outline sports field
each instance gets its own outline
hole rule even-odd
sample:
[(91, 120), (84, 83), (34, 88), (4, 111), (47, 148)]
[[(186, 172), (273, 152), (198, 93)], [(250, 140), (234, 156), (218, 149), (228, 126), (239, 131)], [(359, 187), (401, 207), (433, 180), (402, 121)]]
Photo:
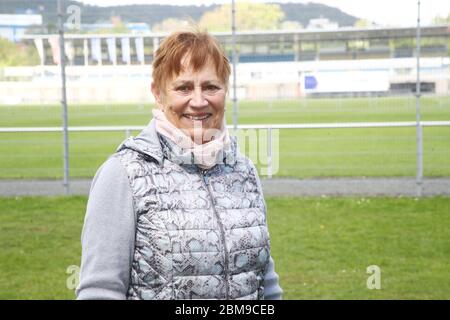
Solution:
[[(450, 197), (416, 198), (304, 197), (300, 198), (267, 198), (272, 251), (286, 299), (448, 299), (450, 295), (450, 256), (449, 227)], [(65, 284), (73, 284), (73, 274), (66, 273), (69, 267), (79, 265), (81, 252), (80, 239), (87, 197), (26, 197), (0, 198), (1, 213), (0, 221), (0, 299), (73, 299), (75, 294)], [(331, 129), (281, 130), (279, 143), (280, 159), (278, 175), (298, 177), (333, 176), (415, 176), (415, 128), (380, 128), (376, 129)], [(322, 99), (275, 102), (265, 101), (240, 104), (239, 122), (243, 124), (415, 121), (415, 104), (412, 98), (343, 99)], [(62, 136), (58, 133), (1, 133), (0, 148), (0, 178), (59, 178), (62, 174)], [(125, 137), (125, 132), (111, 133), (70, 133), (71, 177), (91, 177), (97, 168)], [(70, 105), (69, 116), (71, 126), (144, 125), (149, 121), (152, 105)], [(450, 126), (424, 129), (424, 172), (426, 176), (450, 176)], [(0, 127), (40, 127), (61, 125), (60, 106), (2, 106), (0, 110)], [(425, 97), (422, 101), (422, 120), (450, 120), (450, 99)], [(381, 268), (381, 289), (367, 289), (367, 269), (372, 264)], [(231, 106), (227, 106), (228, 123), (231, 123)]]
[[(315, 129), (284, 129), (279, 131), (278, 148), (279, 162), (275, 167), (277, 176), (304, 177), (343, 176), (414, 176), (416, 172), (416, 131), (414, 127), (402, 128)], [(239, 124), (329, 123), (348, 122), (370, 122), (415, 121), (415, 98), (410, 96), (390, 98), (358, 98), (306, 99), (295, 101), (279, 101), (239, 102)], [(0, 178), (60, 178), (62, 174), (62, 133), (0, 133)], [(70, 133), (70, 172), (72, 177), (92, 177), (98, 167), (125, 137), (125, 132)], [(143, 104), (129, 105), (69, 105), (69, 126), (146, 125), (151, 117), (151, 105)], [(450, 127), (424, 127), (424, 175), (429, 177), (450, 176)], [(61, 125), (61, 109), (59, 105), (47, 106), (0, 106), (0, 127), (44, 127)], [(423, 97), (421, 101), (423, 121), (450, 120), (450, 97)], [(258, 167), (266, 167), (265, 158), (250, 156)], [(231, 124), (232, 106), (227, 104), (227, 122)]]
[[(450, 299), (450, 249), (449, 226), (450, 198), (320, 198), (267, 198), (268, 220), (271, 239), (271, 251), (275, 261), (285, 299)], [(0, 218), (0, 299), (74, 299), (74, 290), (68, 289), (66, 284), (73, 285), (75, 272), (69, 266), (79, 266), (81, 252), (80, 237), (87, 197), (42, 197), (18, 198), (0, 198), (1, 213)], [(367, 289), (368, 276), (367, 266), (376, 265), (381, 269), (381, 289)]]

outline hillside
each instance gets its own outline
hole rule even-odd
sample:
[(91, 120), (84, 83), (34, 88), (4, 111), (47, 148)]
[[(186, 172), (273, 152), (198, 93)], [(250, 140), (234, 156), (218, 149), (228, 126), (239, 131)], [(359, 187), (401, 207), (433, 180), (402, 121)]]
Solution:
[[(215, 9), (218, 5), (202, 6), (182, 6), (160, 5), (130, 5), (103, 7), (87, 5), (76, 1), (68, 0), (63, 0), (64, 6), (75, 5), (80, 6), (82, 15), (81, 20), (82, 24), (88, 24), (105, 22), (109, 22), (111, 16), (120, 16), (124, 22), (144, 22), (151, 26), (162, 21), (167, 18), (171, 17), (176, 18), (184, 18), (189, 17), (196, 21), (207, 11)], [(279, 4), (285, 14), (285, 20), (296, 21), (306, 26), (310, 19), (322, 17), (336, 22), (341, 26), (352, 26), (358, 18), (351, 15), (347, 14), (336, 8), (320, 4), (312, 3), (303, 4), (299, 3), (279, 3), (273, 2)], [(9, 13), (24, 13), (28, 12), (38, 13), (43, 14), (44, 26), (55, 24), (57, 20), (56, 11), (56, 0), (2, 0), (0, 3), (0, 14)]]

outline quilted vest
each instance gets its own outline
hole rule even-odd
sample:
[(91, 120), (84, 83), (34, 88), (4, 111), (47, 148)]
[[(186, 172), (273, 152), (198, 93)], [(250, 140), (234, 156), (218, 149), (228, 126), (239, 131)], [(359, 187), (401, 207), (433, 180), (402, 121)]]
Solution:
[(127, 299), (264, 299), (264, 275), (269, 264), (270, 252), (269, 236), (266, 221), (266, 208), (256, 170), (251, 161), (239, 153), (235, 139), (233, 139), (231, 151), (224, 155), (224, 163), (207, 170), (202, 170), (194, 164), (186, 164), (179, 161), (180, 149), (168, 140), (156, 133), (154, 121), (137, 137), (127, 139), (113, 156), (118, 157), (126, 170), (132, 190), (136, 221), (135, 247)]

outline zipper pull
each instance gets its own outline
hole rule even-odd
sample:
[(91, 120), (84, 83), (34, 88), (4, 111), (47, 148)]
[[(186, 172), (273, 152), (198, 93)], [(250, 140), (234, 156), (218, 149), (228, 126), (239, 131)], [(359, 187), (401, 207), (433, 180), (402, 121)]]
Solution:
[(199, 172), (200, 170), (201, 177), (205, 184), (208, 185), (208, 178), (207, 173), (208, 169), (201, 169), (199, 166)]

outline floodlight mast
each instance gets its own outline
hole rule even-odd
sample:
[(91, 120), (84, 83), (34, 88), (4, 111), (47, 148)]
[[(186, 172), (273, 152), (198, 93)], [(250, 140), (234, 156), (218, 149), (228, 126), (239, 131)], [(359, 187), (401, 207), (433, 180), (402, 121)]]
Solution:
[(238, 116), (238, 111), (237, 94), (236, 73), (237, 63), (236, 40), (236, 17), (235, 0), (232, 0), (232, 61), (233, 69), (232, 67), (233, 77), (233, 96), (232, 100), (233, 104), (233, 127), (234, 133), (235, 135), (237, 130)]

